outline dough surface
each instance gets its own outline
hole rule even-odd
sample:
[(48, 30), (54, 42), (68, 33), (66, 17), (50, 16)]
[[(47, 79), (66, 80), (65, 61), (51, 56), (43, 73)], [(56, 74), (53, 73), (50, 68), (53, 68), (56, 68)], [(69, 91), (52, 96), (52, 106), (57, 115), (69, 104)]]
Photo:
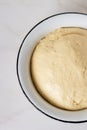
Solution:
[(38, 91), (48, 102), (57, 107), (68, 110), (78, 110), (82, 109), (87, 108), (87, 30), (85, 29), (73, 27), (65, 27), (54, 30), (53, 32), (51, 32), (41, 39), (38, 43), (33, 52), (31, 59), (31, 72), (32, 78), (36, 88)]

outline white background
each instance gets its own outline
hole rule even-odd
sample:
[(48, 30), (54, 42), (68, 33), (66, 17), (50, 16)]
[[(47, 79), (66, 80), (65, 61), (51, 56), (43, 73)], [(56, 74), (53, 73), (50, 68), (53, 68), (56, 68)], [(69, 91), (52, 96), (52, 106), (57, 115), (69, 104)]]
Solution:
[(29, 30), (37, 23), (41, 20), (53, 14), (54, 14), (67, 11), (71, 11), (82, 12), (87, 13), (87, 1), (85, 0), (35, 0), (0, 0), (0, 130), (38, 130), (54, 130), (61, 130), (59, 129), (66, 130), (68, 129), (73, 130), (82, 130), (82, 129), (86, 130), (87, 128), (87, 123), (79, 124), (71, 124), (59, 122), (49, 118), (38, 111), (30, 104), (22, 92), (17, 79), (16, 70), (16, 60), (19, 47), (24, 37)]

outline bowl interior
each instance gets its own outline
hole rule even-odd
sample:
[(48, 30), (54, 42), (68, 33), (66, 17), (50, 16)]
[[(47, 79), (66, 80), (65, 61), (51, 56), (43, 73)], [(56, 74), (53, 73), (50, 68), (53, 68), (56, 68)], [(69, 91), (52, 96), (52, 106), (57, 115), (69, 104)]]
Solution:
[(30, 73), (30, 60), (32, 52), (37, 42), (44, 36), (48, 33), (60, 27), (78, 27), (87, 28), (87, 15), (83, 14), (73, 13), (66, 13), (64, 14), (58, 14), (50, 17), (42, 21), (33, 28), (26, 36), (23, 41), (18, 54), (18, 62), (17, 66), (18, 78), (21, 85), (22, 89), (27, 97), (34, 105), (35, 106), (41, 111), (46, 114), (56, 119), (62, 120), (65, 121), (74, 122), (78, 122), (87, 120), (87, 109), (78, 111), (68, 111), (60, 109), (57, 108), (53, 106), (47, 102), (39, 95), (34, 86), (32, 82), (31, 76)]

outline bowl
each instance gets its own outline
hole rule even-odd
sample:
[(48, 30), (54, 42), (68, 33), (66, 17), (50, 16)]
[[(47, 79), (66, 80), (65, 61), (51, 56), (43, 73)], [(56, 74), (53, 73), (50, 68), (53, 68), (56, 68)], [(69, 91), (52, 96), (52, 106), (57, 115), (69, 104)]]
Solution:
[(67, 13), (62, 13), (53, 15), (48, 17), (41, 21), (32, 28), (27, 34), (23, 40), (18, 52), (17, 59), (17, 75), (19, 83), (24, 94), (27, 98), (32, 104), (33, 106), (39, 110), (39, 111), (53, 119), (58, 120), (63, 122), (72, 123), (82, 123), (87, 121), (87, 109), (82, 110), (78, 111), (71, 111), (63, 110), (52, 105), (42, 98), (36, 90), (31, 77), (30, 68), (30, 61), (33, 50), (35, 47), (38, 41), (44, 36), (48, 33), (60, 27), (76, 27), (87, 28), (87, 14), (80, 13), (74, 12), (65, 12)]

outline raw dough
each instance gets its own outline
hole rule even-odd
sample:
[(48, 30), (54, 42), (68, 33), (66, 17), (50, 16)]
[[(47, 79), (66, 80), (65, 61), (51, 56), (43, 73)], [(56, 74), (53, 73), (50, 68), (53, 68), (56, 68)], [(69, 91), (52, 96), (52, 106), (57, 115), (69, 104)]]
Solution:
[(69, 110), (77, 110), (87, 108), (87, 30), (85, 29), (73, 27), (68, 27), (64, 28), (60, 28), (48, 34), (43, 38), (40, 40), (33, 52), (31, 60), (31, 72), (33, 81), (38, 91), (48, 102), (57, 107)]

